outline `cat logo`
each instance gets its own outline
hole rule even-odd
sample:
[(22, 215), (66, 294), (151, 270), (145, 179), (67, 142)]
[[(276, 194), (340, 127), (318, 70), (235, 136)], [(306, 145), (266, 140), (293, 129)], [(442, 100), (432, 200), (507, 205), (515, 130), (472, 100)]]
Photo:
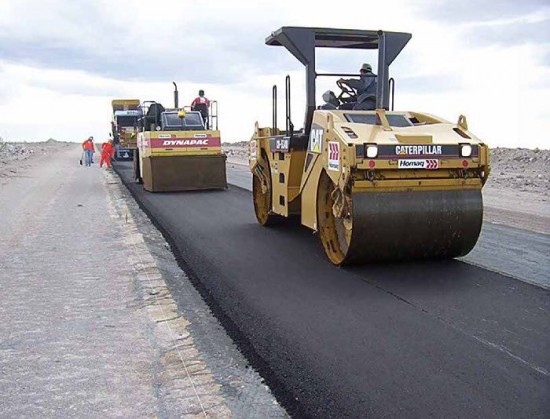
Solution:
[(322, 152), (322, 148), (323, 134), (324, 130), (322, 129), (316, 128), (312, 128), (311, 131), (309, 141), (309, 151), (315, 153), (320, 153)]

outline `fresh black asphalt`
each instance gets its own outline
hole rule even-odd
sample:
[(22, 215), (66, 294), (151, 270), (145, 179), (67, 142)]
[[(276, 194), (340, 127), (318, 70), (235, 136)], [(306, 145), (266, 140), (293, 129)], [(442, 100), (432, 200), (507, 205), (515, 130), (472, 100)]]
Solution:
[[(550, 260), (548, 256), (550, 252), (550, 235), (525, 230), (489, 222), (484, 222), (478, 242), (470, 253), (459, 259), (469, 263), (492, 271), (501, 273), (545, 288), (550, 289)], [(252, 175), (248, 167), (241, 164), (228, 163), (227, 168), (228, 183), (252, 191)]]
[(117, 163), (117, 171), (140, 204), (169, 238), (175, 253), (215, 312), (289, 412), (295, 417), (541, 417), (549, 417), (550, 408), (550, 291), (458, 261), (431, 262), (393, 265), (374, 265), (344, 269), (333, 267), (326, 259), (316, 236), (308, 229), (297, 226), (263, 228), (255, 221), (250, 192), (232, 187), (227, 191), (212, 191), (152, 194), (131, 182), (130, 163)]

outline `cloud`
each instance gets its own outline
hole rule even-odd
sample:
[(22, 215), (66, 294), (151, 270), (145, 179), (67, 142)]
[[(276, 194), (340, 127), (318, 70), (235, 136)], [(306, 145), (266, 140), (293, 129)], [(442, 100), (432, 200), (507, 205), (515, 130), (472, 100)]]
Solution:
[[(244, 80), (250, 73), (263, 69), (269, 60), (271, 66), (287, 62), (287, 58), (274, 56), (263, 44), (269, 18), (260, 20), (248, 20), (245, 25), (237, 25), (230, 17), (238, 17), (239, 7), (217, 6), (219, 13), (211, 13), (208, 5), (209, 1), (192, 3), (177, 1), (156, 1), (154, 7), (134, 7), (135, 2), (86, 1), (68, 4), (64, 1), (53, 1), (39, 13), (29, 13), (29, 8), (42, 8), (39, 4), (27, 0), (13, 4), (4, 17), (5, 24), (0, 27), (0, 54), (5, 60), (37, 67), (53, 69), (74, 69), (109, 77), (145, 81), (156, 81), (181, 78), (184, 73), (186, 79), (197, 82), (205, 79), (215, 79), (222, 83)], [(258, 13), (257, 5), (248, 11), (248, 15)], [(31, 16), (23, 22), (17, 16)]]
[[(0, 135), (14, 139), (33, 139), (38, 132), (44, 138), (77, 139), (91, 134), (100, 138), (108, 132), (111, 98), (133, 97), (172, 104), (172, 79), (178, 83), (182, 103), (190, 102), (199, 88), (204, 88), (210, 98), (219, 100), (222, 134), (226, 140), (247, 140), (257, 119), (261, 125), (271, 124), (271, 86), (278, 83), (281, 123), (284, 107), (284, 76), (290, 73), (292, 78), (292, 118), (297, 127), (301, 126), (304, 114), (305, 79), (303, 66), (283, 48), (265, 46), (264, 41), (270, 32), (284, 25), (378, 29), (412, 32), (413, 38), (392, 66), (391, 75), (397, 79), (396, 104), (400, 108), (430, 112), (452, 120), (460, 113), (466, 113), (476, 133), (495, 144), (512, 146), (525, 137), (518, 121), (549, 131), (547, 117), (530, 111), (544, 106), (549, 90), (548, 12), (544, 2), (528, 1), (519, 4), (501, 1), (480, 6), (472, 0), (460, 2), (426, 0), (422, 3), (396, 0), (366, 5), (363, 0), (350, 0), (346, 5), (345, 20), (331, 8), (311, 7), (310, 2), (254, 0), (204, 0), (193, 2), (182, 0), (131, 1), (89, 0), (70, 2), (63, 0), (20, 0), (0, 3), (0, 94), (3, 98), (0, 109), (6, 123), (0, 126)], [(318, 50), (318, 72), (355, 72), (363, 61), (376, 64), (376, 52)], [(337, 90), (333, 78), (318, 78), (317, 97), (326, 89)], [(27, 111), (29, 104), (48, 104), (30, 118)], [(526, 141), (536, 147), (541, 136), (532, 131)], [(503, 118), (513, 123), (501, 124)]]
[(438, 0), (425, 0), (420, 2), (420, 9), (428, 16), (436, 20), (451, 23), (456, 23), (478, 21), (492, 21), (525, 15), (533, 12), (546, 11), (550, 10), (550, 7), (547, 0), (524, 0), (520, 1), (512, 0), (496, 0), (486, 1), (472, 0), (450, 1), (442, 2)]
[(537, 44), (546, 49), (550, 48), (550, 17), (538, 20), (521, 19), (514, 21), (484, 23), (470, 26), (465, 30), (465, 38), (469, 45), (474, 46), (485, 46), (489, 45), (508, 46), (531, 44)]

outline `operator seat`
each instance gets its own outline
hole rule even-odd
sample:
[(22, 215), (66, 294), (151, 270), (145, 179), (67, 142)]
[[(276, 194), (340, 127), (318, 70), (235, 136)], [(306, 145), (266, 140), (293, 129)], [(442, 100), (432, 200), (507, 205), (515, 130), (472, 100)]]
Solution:
[(159, 103), (154, 102), (150, 105), (148, 109), (147, 114), (143, 117), (144, 121), (144, 129), (147, 131), (155, 130), (155, 126), (160, 125), (161, 121), (161, 115), (166, 109)]
[(206, 103), (196, 103), (193, 107), (192, 111), (196, 111), (200, 112), (205, 124), (206, 128), (209, 129), (208, 118), (209, 114), (208, 107)]

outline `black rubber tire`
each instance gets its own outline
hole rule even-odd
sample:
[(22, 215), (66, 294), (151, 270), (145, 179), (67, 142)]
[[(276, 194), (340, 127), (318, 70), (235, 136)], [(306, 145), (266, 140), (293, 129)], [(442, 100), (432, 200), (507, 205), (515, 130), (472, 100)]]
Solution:
[(138, 149), (134, 149), (133, 154), (133, 168), (134, 178), (135, 182), (139, 184), (143, 184), (143, 182), (140, 171), (139, 159), (140, 159), (139, 155), (139, 151)]

